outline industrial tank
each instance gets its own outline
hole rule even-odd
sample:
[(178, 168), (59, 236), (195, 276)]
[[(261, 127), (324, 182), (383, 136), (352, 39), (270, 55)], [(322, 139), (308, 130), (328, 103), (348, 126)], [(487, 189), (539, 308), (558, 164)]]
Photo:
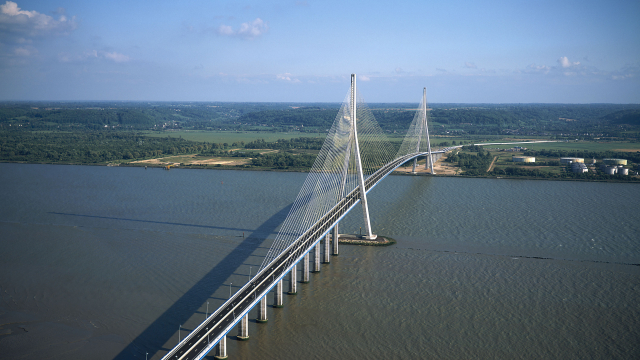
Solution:
[(566, 157), (561, 157), (560, 161), (562, 165), (563, 164), (578, 163), (584, 163), (584, 158)]
[(603, 162), (610, 165), (627, 165), (627, 160), (625, 159), (603, 159)]

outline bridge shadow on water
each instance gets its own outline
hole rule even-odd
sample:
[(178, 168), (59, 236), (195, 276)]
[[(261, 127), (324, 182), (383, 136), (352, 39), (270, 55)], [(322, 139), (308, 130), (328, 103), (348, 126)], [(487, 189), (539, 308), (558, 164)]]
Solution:
[(113, 217), (94, 215), (77, 214), (71, 213), (49, 212), (51, 214), (60, 215), (81, 217), (102, 219), (111, 220), (115, 220), (135, 222), (139, 222), (157, 224), (166, 225), (170, 225), (205, 228), (223, 230), (244, 231), (252, 231), (251, 229), (247, 229), (227, 227), (222, 227), (205, 225), (191, 224), (169, 222), (149, 220), (134, 219), (126, 218)]
[[(220, 287), (228, 277), (235, 273), (238, 267), (242, 265), (252, 254), (256, 249), (260, 248), (266, 236), (275, 232), (276, 228), (284, 221), (293, 204), (289, 204), (254, 230), (224, 258), (195, 284), (119, 353), (113, 360), (121, 360), (144, 357), (147, 351), (150, 359), (160, 350), (170, 350), (163, 347), (176, 332), (178, 324), (183, 324), (189, 320), (193, 314), (198, 312), (203, 303), (212, 298), (212, 293)], [(189, 332), (184, 331), (184, 337)], [(217, 310), (209, 308), (211, 312)]]

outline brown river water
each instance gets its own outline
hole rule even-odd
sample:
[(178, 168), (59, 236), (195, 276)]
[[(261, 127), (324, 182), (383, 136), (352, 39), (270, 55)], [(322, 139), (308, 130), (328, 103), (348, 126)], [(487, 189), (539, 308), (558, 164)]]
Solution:
[[(236, 341), (234, 329), (227, 338), (229, 359), (368, 359), (384, 357), (398, 359), (631, 359), (640, 357), (640, 186), (635, 184), (539, 181), (416, 176), (390, 176), (369, 193), (373, 231), (398, 240), (390, 247), (345, 246), (306, 284), (298, 284), (298, 295), (285, 295), (284, 308), (269, 308), (267, 324), (249, 322), (249, 341)], [(258, 267), (307, 174), (296, 173), (130, 168), (109, 167), (0, 164), (0, 359), (145, 359), (158, 359), (241, 286)], [(357, 233), (362, 224), (358, 205), (341, 223), (341, 232)], [(257, 308), (249, 314), (255, 320)]]

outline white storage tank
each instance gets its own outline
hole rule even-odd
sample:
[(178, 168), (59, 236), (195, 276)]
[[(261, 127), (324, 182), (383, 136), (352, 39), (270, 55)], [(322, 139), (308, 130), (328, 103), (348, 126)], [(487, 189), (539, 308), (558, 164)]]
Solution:
[(561, 164), (569, 164), (573, 162), (574, 163), (584, 163), (584, 158), (566, 157), (561, 157), (560, 160)]
[(617, 168), (615, 167), (606, 167), (602, 170), (604, 170), (605, 174), (611, 175), (615, 175), (617, 171)]
[(617, 173), (620, 175), (628, 175), (628, 169), (626, 168), (618, 168)]
[(603, 159), (603, 162), (610, 165), (627, 165), (627, 160), (625, 159)]

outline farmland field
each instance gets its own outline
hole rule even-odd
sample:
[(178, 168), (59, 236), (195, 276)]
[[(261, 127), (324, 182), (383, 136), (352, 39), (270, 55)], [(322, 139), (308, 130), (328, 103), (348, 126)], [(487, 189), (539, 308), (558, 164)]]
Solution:
[(177, 131), (166, 131), (162, 132), (148, 131), (144, 132), (145, 136), (156, 137), (165, 137), (182, 138), (186, 140), (215, 143), (231, 143), (243, 141), (246, 143), (255, 140), (262, 139), (268, 142), (273, 142), (279, 139), (289, 139), (303, 137), (324, 137), (326, 134), (299, 132), (250, 132), (228, 131), (212, 131), (190, 130), (181, 130)]

